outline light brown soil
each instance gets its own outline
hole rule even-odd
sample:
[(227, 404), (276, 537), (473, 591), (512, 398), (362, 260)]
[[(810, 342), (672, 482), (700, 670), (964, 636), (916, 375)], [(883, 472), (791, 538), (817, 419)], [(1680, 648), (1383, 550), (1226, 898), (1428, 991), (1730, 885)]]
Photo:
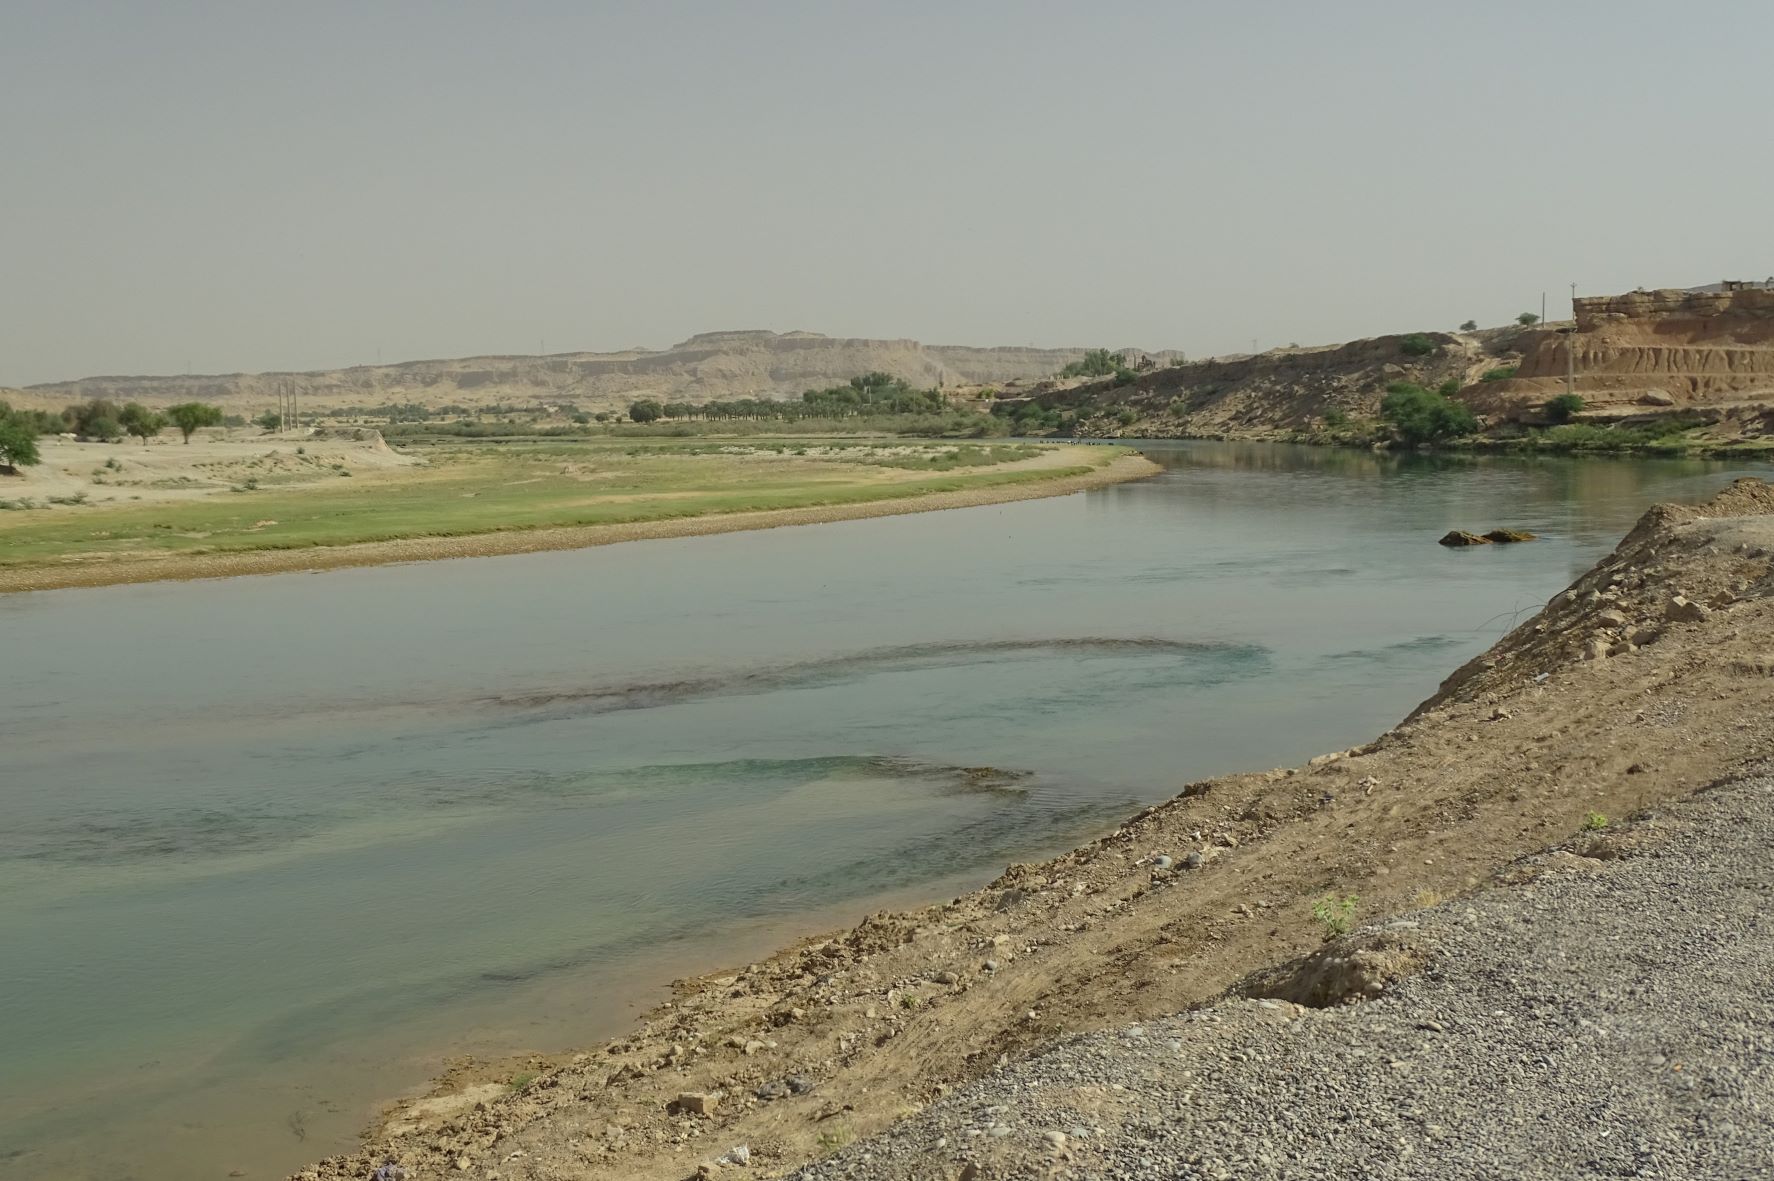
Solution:
[[(1706, 507), (1653, 510), (1612, 555), (1447, 684), (1406, 722), (1362, 748), (1314, 759), (1308, 766), (1197, 782), (1097, 841), (1045, 864), (1012, 866), (987, 889), (924, 910), (872, 916), (854, 929), (810, 940), (742, 970), (690, 980), (631, 1035), (553, 1065), (522, 1092), (395, 1112), (356, 1155), (326, 1160), (302, 1178), (359, 1178), (391, 1156), (419, 1177), (684, 1179), (738, 1144), (750, 1148), (749, 1168), (720, 1168), (721, 1175), (769, 1177), (879, 1128), (1010, 1056), (1067, 1033), (1120, 1025), (1207, 1001), (1253, 970), (1298, 956), (1321, 941), (1313, 901), (1356, 895), (1359, 922), (1482, 887), (1513, 860), (1580, 832), (1591, 812), (1619, 818), (1739, 772), (1774, 748), (1774, 487), (1743, 480)], [(814, 1084), (806, 1093), (765, 1100), (755, 1093), (795, 1076)], [(719, 1096), (706, 1116), (670, 1109), (682, 1093)], [(438, 1089), (443, 1096), (500, 1073), (464, 1071)]]
[[(1022, 483), (840, 505), (734, 513), (616, 524), (511, 531), (448, 537), (425, 537), (349, 545), (207, 554), (147, 554), (117, 558), (89, 566), (0, 570), (0, 593), (143, 582), (279, 573), (467, 557), (478, 557), (583, 548), (633, 540), (684, 537), (969, 507), (1070, 494), (1152, 476), (1162, 469), (1143, 456), (1128, 454), (1087, 473)], [(1065, 465), (1064, 455), (1048, 454), (1017, 465), (1017, 470)]]

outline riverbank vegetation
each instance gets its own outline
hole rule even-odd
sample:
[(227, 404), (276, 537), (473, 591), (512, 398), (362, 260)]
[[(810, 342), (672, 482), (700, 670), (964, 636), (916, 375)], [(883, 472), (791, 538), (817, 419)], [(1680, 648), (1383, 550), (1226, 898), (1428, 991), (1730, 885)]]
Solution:
[[(719, 514), (853, 504), (1067, 478), (1097, 471), (1126, 452), (1095, 447), (795, 438), (688, 444), (663, 439), (631, 442), (572, 440), (439, 443), (425, 449), (419, 462), (392, 456), (387, 466), (354, 472), (344, 463), (321, 463), (302, 446), (258, 449), (229, 468), (219, 494), (132, 504), (129, 472), (97, 466), (91, 480), (101, 494), (50, 509), (45, 499), (7, 505), (31, 510), (0, 514), (0, 569), (147, 557), (349, 545), (365, 542), (663, 520)], [(192, 478), (221, 471), (213, 461)]]

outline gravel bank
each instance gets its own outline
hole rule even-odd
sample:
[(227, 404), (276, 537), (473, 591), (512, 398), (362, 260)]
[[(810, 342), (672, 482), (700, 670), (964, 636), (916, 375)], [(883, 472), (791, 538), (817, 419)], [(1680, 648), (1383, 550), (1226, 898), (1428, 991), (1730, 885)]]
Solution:
[(1193, 1012), (1068, 1041), (997, 1070), (891, 1129), (791, 1175), (802, 1180), (959, 1178), (1546, 1178), (1742, 1179), (1774, 1176), (1774, 870), (1774, 777), (1763, 771), (1510, 867), (1504, 886), (1349, 935), (1316, 958), (1349, 961), (1352, 950), (1422, 963), (1368, 1000), (1315, 1009), (1273, 999), (1231, 999)]

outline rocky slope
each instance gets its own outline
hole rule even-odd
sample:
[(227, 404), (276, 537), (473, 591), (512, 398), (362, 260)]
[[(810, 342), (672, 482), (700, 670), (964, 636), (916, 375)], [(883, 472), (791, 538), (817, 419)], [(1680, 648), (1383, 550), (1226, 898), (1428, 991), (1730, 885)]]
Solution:
[[(1627, 817), (1744, 773), (1774, 752), (1774, 487), (1746, 479), (1704, 506), (1653, 510), (1613, 554), (1450, 681), (1409, 719), (1371, 743), (1290, 768), (1195, 783), (1098, 840), (1044, 864), (1012, 866), (986, 889), (914, 912), (881, 915), (738, 970), (688, 981), (629, 1036), (551, 1064), (520, 1094), (497, 1084), (525, 1068), (502, 1063), (458, 1073), (432, 1097), (393, 1110), (357, 1154), (319, 1163), (304, 1178), (360, 1178), (390, 1156), (417, 1176), (457, 1175), (498, 1180), (779, 1176), (880, 1131), (1059, 1038), (1167, 1018), (1322, 945), (1314, 903), (1354, 896), (1358, 922), (1377, 922), (1482, 889), (1526, 855), (1584, 836), (1592, 814)], [(917, 1176), (1028, 1176), (997, 1169), (998, 1151), (1052, 1152), (1068, 1145), (1021, 1139), (1022, 1121), (991, 1114), (1008, 1131), (936, 1146), (916, 1159)], [(1547, 1003), (1520, 991), (1499, 1001), (1503, 1019), (1532, 1024)], [(1406, 1060), (1383, 1032), (1349, 1025), (1370, 1060)], [(865, 1143), (838, 1164), (856, 1176), (893, 1176)], [(1265, 1092), (1249, 1089), (1215, 1099), (1226, 1111), (1262, 1112)], [(1619, 982), (1600, 967), (1546, 985), (1606, 989)], [(1442, 1102), (1429, 1091), (1412, 1100), (1426, 1112)], [(1079, 1122), (1112, 1126), (1080, 1109)], [(1421, 954), (1391, 957), (1406, 968)]]
[(638, 397), (696, 401), (750, 397), (796, 397), (805, 389), (840, 384), (871, 370), (888, 372), (922, 388), (1043, 378), (1083, 355), (1083, 349), (991, 348), (924, 345), (912, 340), (841, 339), (805, 332), (738, 331), (700, 334), (667, 349), (537, 356), (491, 356), (409, 362), (300, 373), (98, 377), (32, 386), (11, 395), (15, 405), (57, 408), (74, 401), (93, 397), (160, 405), (192, 400), (215, 402), (231, 412), (258, 413), (275, 404), (279, 392), (293, 391), (311, 408), (410, 402), (428, 406), (571, 403), (589, 409), (618, 406)]
[[(1090, 423), (1090, 433), (1137, 437), (1275, 438), (1307, 431), (1338, 412), (1354, 420), (1376, 416), (1388, 384), (1404, 380), (1433, 388), (1451, 380), (1463, 386), (1478, 382), (1487, 370), (1515, 364), (1527, 333), (1518, 327), (1467, 333), (1429, 333), (1384, 336), (1325, 347), (1276, 349), (1260, 354), (1225, 357), (1171, 365), (1139, 374), (1131, 385), (1117, 386), (1110, 381), (1022, 383), (1006, 391), (1058, 409), (1076, 411)], [(1428, 355), (1413, 355), (1407, 340), (1418, 334), (1435, 348)], [(1117, 426), (1111, 417), (1125, 408), (1138, 417), (1134, 423)]]
[(1366, 1181), (1563, 1181), (1630, 1176), (1731, 1179), (1765, 1175), (1774, 1138), (1774, 997), (1761, 984), (1774, 977), (1774, 929), (1764, 851), (1774, 839), (1774, 779), (1765, 770), (1508, 867), (1507, 886), (1355, 932), (1276, 976), (1281, 981), (1334, 978), (1364, 1003), (1297, 1005), (1261, 979), (1209, 1008), (1065, 1042), (970, 1085), (902, 1125), (795, 1174), (797, 1181), (911, 1181), (942, 1177), (1103, 1179), (1362, 1179)]

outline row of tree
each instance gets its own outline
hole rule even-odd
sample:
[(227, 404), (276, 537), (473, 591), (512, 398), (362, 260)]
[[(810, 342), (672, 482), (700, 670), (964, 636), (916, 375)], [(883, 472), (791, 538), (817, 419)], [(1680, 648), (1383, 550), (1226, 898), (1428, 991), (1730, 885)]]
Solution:
[(223, 421), (222, 411), (213, 405), (195, 402), (181, 403), (160, 412), (132, 402), (120, 406), (100, 398), (68, 406), (58, 415), (39, 410), (14, 409), (0, 401), (0, 465), (16, 468), (40, 462), (36, 439), (45, 434), (72, 433), (84, 439), (114, 441), (128, 435), (147, 441), (171, 425), (181, 432), (186, 443), (199, 428), (217, 425)]
[(803, 392), (800, 402), (750, 398), (703, 403), (663, 402), (652, 399), (637, 400), (628, 407), (628, 418), (638, 423), (678, 419), (725, 419), (782, 420), (941, 413), (949, 407), (940, 389), (917, 389), (903, 379), (885, 373), (871, 372), (851, 379), (847, 384)]

